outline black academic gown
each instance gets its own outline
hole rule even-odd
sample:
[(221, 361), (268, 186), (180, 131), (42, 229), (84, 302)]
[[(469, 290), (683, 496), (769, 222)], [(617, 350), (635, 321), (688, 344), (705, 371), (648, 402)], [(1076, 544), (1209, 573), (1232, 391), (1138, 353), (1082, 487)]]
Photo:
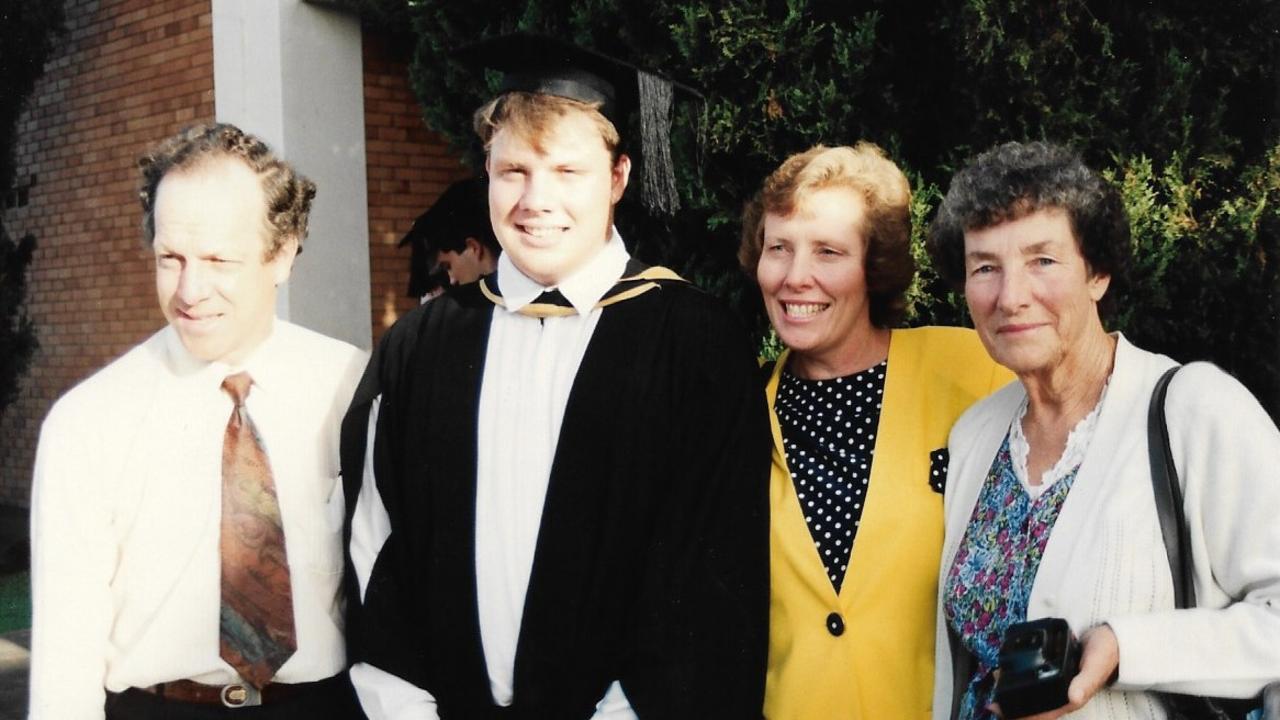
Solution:
[(499, 709), (492, 701), (479, 631), (474, 551), (478, 403), (493, 305), (474, 284), (455, 289), (402, 317), (376, 349), (343, 426), (342, 465), (348, 509), (353, 508), (359, 489), (370, 401), (382, 395), (373, 453), (378, 489), (390, 518), (391, 532), (374, 565), (363, 603), (348, 570), (350, 655), (353, 661), (365, 661), (427, 690), (436, 698), (442, 718), (589, 718), (611, 682), (618, 679), (640, 719), (760, 718), (767, 656), (769, 429), (751, 346), (741, 327), (718, 302), (684, 282), (664, 281), (655, 289), (603, 309), (569, 396), (547, 491), (517, 647), (513, 706)]

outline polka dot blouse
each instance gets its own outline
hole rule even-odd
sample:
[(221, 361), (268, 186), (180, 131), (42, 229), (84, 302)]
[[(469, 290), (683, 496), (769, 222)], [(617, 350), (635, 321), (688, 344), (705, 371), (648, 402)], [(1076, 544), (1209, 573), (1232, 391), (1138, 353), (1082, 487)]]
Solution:
[(803, 380), (784, 370), (780, 378), (775, 407), (781, 428), (786, 459), (805, 519), (818, 552), (836, 592), (840, 590), (867, 495), (887, 366), (886, 362), (849, 376), (827, 380)]

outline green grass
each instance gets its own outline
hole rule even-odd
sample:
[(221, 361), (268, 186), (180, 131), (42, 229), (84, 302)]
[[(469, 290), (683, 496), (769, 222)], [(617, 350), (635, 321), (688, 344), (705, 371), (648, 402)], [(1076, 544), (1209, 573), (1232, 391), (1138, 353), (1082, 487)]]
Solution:
[(15, 630), (31, 628), (31, 602), (30, 573), (26, 570), (0, 577), (0, 633), (6, 633)]

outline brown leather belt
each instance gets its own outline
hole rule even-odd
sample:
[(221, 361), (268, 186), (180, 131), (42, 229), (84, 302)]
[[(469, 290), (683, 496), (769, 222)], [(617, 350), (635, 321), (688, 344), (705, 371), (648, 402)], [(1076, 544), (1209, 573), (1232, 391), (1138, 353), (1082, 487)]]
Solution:
[(259, 690), (246, 683), (236, 683), (225, 685), (208, 685), (189, 680), (179, 680), (159, 684), (139, 689), (166, 699), (199, 704), (220, 705), (233, 708), (263, 705), (281, 701), (295, 696), (314, 683), (289, 684), (279, 683), (269, 683)]

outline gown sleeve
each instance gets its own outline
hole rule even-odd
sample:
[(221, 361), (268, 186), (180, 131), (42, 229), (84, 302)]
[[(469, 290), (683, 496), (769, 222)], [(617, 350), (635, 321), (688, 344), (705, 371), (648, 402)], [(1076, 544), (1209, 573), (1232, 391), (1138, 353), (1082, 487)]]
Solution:
[(710, 305), (679, 313), (689, 324), (674, 334), (683, 352), (670, 354), (676, 367), (654, 369), (682, 378), (671, 386), (676, 397), (650, 399), (667, 406), (669, 495), (659, 514), (638, 601), (636, 660), (621, 682), (640, 718), (761, 718), (768, 639), (768, 481), (770, 442), (765, 402), (752, 347), (735, 318)]
[(395, 531), (398, 508), (387, 418), (395, 412), (388, 399), (395, 398), (405, 366), (416, 341), (422, 307), (399, 322), (385, 335), (373, 353), (342, 424), (341, 459), (347, 513), (344, 539), (348, 548), (344, 584), (346, 599), (348, 656), (354, 664), (352, 678), (366, 711), (373, 720), (411, 718), (424, 720), (435, 717), (434, 701), (425, 686), (420, 657), (425, 646), (416, 633), (406, 637), (402, 629), (419, 627), (406, 604), (410, 596), (401, 586), (410, 579), (400, 571), (401, 539)]

